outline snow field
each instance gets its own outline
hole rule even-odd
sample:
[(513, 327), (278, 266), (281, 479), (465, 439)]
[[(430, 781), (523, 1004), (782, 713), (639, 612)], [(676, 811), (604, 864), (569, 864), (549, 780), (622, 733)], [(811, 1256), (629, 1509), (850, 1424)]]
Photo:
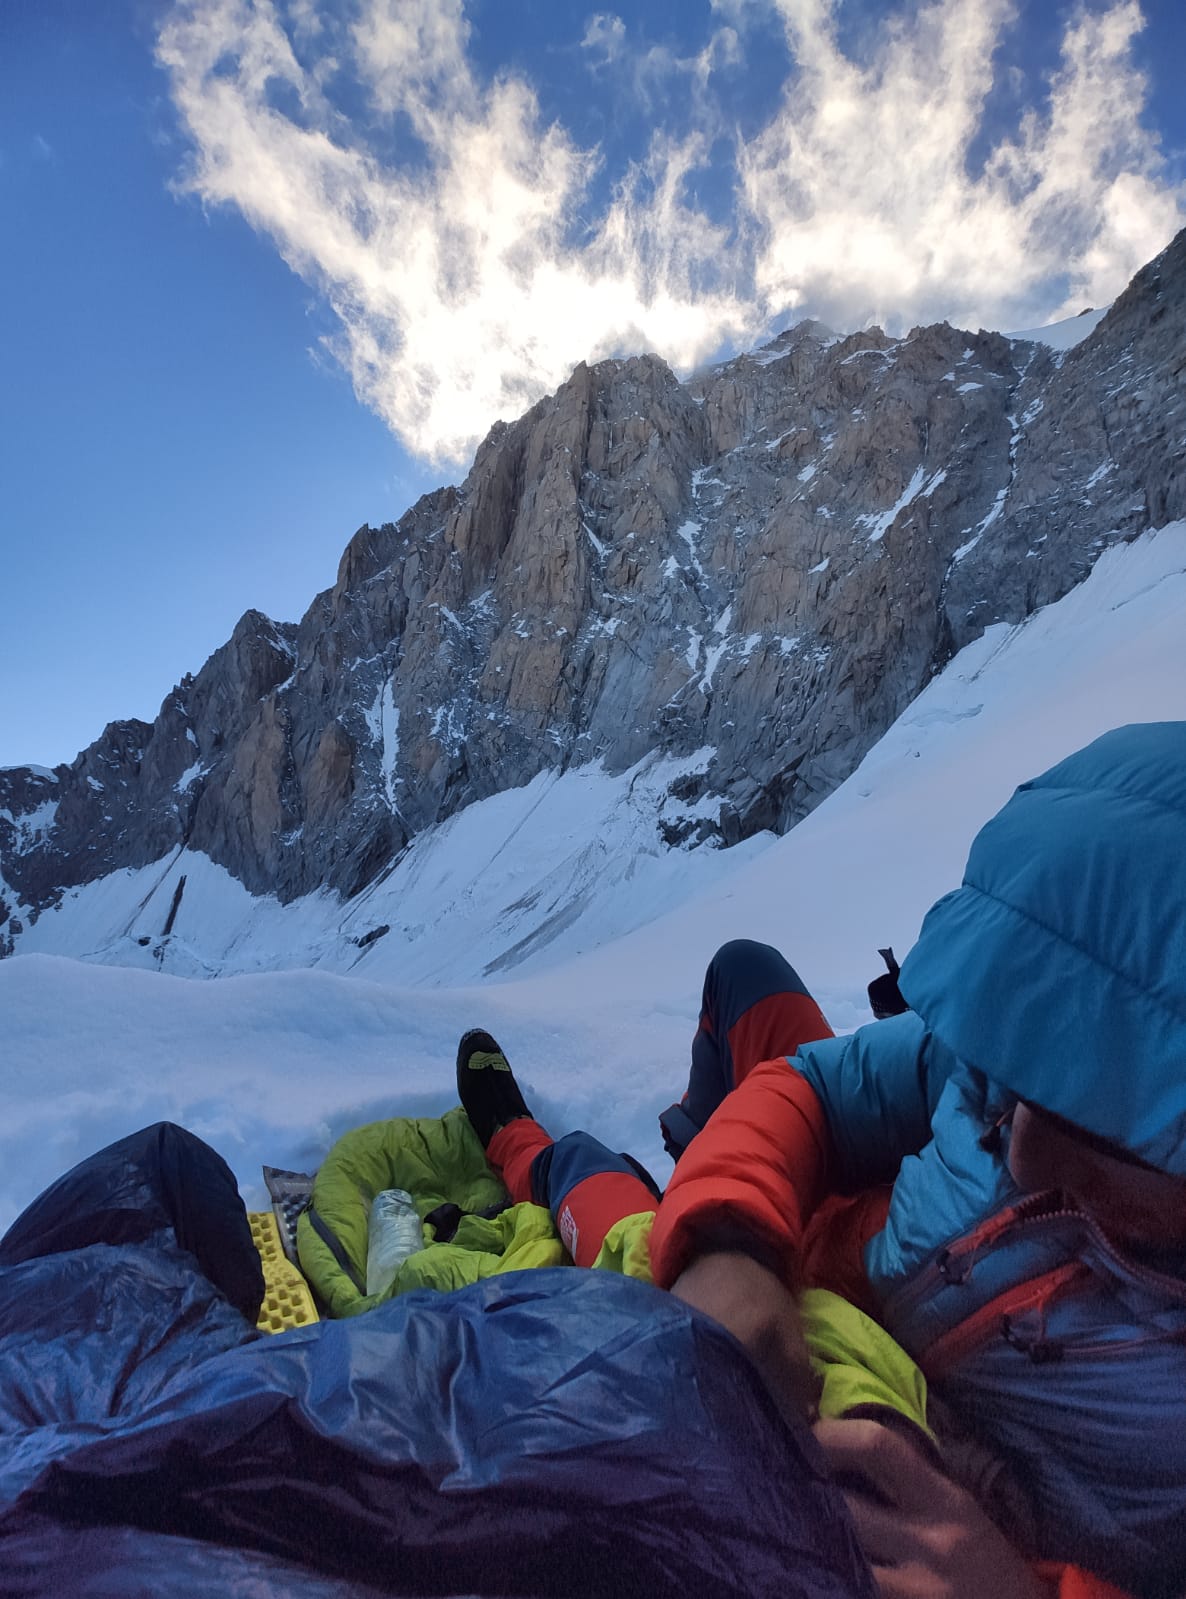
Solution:
[[(102, 1144), (162, 1116), (187, 1124), (229, 1158), (250, 1205), (262, 1204), (261, 1163), (312, 1168), (347, 1127), (384, 1116), (438, 1114), (454, 1103), (454, 1052), (460, 1032), (481, 1023), (504, 1043), (535, 1112), (557, 1134), (582, 1125), (668, 1176), (654, 1117), (683, 1089), (704, 964), (720, 941), (741, 935), (776, 942), (799, 968), (839, 1030), (866, 1021), (865, 983), (878, 972), (877, 946), (892, 943), (904, 957), (932, 900), (958, 884), (971, 836), (1018, 784), (1110, 727), (1133, 721), (1186, 718), (1186, 522), (1106, 551), (1081, 587), (1016, 628), (996, 627), (958, 656), (894, 725), (845, 784), (785, 839), (751, 841), (750, 852), (656, 850), (653, 813), (666, 791), (667, 774), (636, 771), (627, 786), (592, 767), (475, 805), (434, 834), (403, 881), (400, 902), (415, 919), (361, 951), (342, 940), (342, 910), (325, 895), (291, 908), (252, 899), (208, 862), (188, 858), (195, 929), (219, 929), (223, 963), (241, 960), (244, 973), (208, 981), (98, 962), (145, 955), (135, 938), (149, 907), (168, 908), (176, 862), (106, 880), (40, 921), (18, 955), (0, 964), (0, 1059), (5, 1091), (0, 1136), (0, 1228), (55, 1175)], [(347, 950), (358, 963), (349, 977), (327, 970), (257, 971), (259, 964), (338, 962)], [(487, 966), (529, 939), (521, 962), (482, 982)], [(357, 916), (357, 928), (379, 921), (380, 884)]]

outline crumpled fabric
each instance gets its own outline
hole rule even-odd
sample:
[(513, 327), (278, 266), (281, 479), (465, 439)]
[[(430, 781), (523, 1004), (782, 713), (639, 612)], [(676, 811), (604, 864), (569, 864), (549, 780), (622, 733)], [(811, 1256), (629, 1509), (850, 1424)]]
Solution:
[[(0, 1585), (6, 1595), (369, 1595), (680, 1596), (698, 1593), (790, 1599), (874, 1599), (873, 1582), (808, 1430), (783, 1424), (748, 1359), (726, 1331), (655, 1288), (614, 1274), (547, 1269), (502, 1274), (448, 1295), (412, 1291), (363, 1315), (262, 1337), (202, 1270), (150, 1193), (153, 1224), (136, 1241), (104, 1242), (77, 1216), (83, 1243), (0, 1268)], [(65, 1219), (31, 1209), (20, 1234), (68, 1242)], [(65, 1180), (46, 1196), (51, 1208), (71, 1201)]]

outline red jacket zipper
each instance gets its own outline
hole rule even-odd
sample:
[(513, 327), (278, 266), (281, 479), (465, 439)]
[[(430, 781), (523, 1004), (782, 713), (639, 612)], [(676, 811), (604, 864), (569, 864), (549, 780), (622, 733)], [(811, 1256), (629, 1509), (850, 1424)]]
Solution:
[(1116, 1267), (1117, 1273), (1167, 1297), (1186, 1302), (1186, 1282), (1142, 1266), (1118, 1251), (1088, 1214), (1064, 1203), (1057, 1190), (1030, 1195), (998, 1212), (967, 1234), (940, 1251), (929, 1265), (925, 1267), (895, 1295), (891, 1295), (884, 1305), (889, 1319), (895, 1327), (939, 1282), (961, 1284), (973, 1268), (977, 1253), (1010, 1232), (1047, 1223), (1074, 1220), (1083, 1227), (1100, 1253)]
[[(891, 1325), (896, 1325), (939, 1284), (962, 1284), (973, 1264), (977, 1251), (1018, 1225), (1040, 1203), (1051, 1208), (1058, 1198), (1056, 1191), (1047, 1191), (1037, 1195), (1028, 1195), (989, 1217), (970, 1233), (963, 1235), (939, 1251), (931, 1261), (886, 1300), (885, 1309)], [(1056, 1213), (1052, 1208), (1044, 1211), (1047, 1215)]]
[(919, 1356), (918, 1363), (929, 1381), (939, 1381), (956, 1365), (998, 1333), (1004, 1334), (1009, 1318), (1017, 1314), (1044, 1308), (1072, 1283), (1092, 1275), (1091, 1268), (1079, 1260), (1066, 1263), (1001, 1294), (937, 1339)]

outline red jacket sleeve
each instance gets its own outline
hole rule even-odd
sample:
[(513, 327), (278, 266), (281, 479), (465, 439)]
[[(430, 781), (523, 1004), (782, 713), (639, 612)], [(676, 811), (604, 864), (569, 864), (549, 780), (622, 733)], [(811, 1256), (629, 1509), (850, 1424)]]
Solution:
[(822, 1106), (808, 1082), (781, 1057), (757, 1064), (738, 1088), (728, 1095), (681, 1158), (657, 1214), (650, 1242), (652, 1271), (659, 1286), (670, 1287), (691, 1259), (714, 1248), (739, 1247), (739, 1237), (749, 1240), (787, 1282), (793, 1281), (804, 1224), (824, 1192), (828, 1162), (828, 1135)]

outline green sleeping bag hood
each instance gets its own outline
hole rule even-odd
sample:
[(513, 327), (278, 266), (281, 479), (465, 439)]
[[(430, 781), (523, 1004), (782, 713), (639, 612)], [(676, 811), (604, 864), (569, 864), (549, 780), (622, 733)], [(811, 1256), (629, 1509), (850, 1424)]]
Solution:
[[(455, 1289), (503, 1271), (569, 1263), (547, 1209), (528, 1203), (512, 1205), (490, 1219), (474, 1213), (508, 1202), (507, 1190), (487, 1164), (485, 1152), (460, 1106), (441, 1118), (397, 1119), (370, 1123), (345, 1134), (333, 1147), (315, 1178), (310, 1209), (298, 1218), (297, 1243), (302, 1270), (329, 1314), (337, 1318), (355, 1315), (413, 1288)], [(365, 1293), (370, 1206), (376, 1194), (392, 1187), (410, 1192), (421, 1221), (445, 1203), (465, 1211), (450, 1242), (434, 1242), (434, 1228), (425, 1228), (425, 1248), (406, 1260), (384, 1292), (369, 1296)]]

